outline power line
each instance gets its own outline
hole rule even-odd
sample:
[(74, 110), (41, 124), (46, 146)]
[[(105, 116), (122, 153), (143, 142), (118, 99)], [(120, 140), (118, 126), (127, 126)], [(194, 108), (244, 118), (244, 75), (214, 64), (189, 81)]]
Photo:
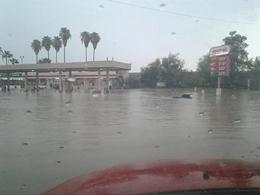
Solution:
[(112, 3), (124, 5), (128, 6), (135, 7), (152, 11), (162, 12), (165, 13), (177, 16), (185, 17), (198, 19), (211, 21), (227, 23), (240, 24), (253, 25), (257, 25), (259, 26), (260, 24), (256, 23), (246, 22), (237, 21), (233, 20), (228, 20), (219, 18), (215, 18), (202, 16), (193, 15), (184, 13), (167, 10), (161, 10), (161, 9), (144, 6), (132, 3), (120, 1), (118, 0), (105, 0)]

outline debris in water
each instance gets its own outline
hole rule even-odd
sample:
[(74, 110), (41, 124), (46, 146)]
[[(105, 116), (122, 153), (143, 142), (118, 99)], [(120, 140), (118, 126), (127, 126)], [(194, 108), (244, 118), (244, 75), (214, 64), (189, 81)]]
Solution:
[(63, 149), (65, 147), (63, 146), (59, 146), (60, 149)]
[(160, 147), (159, 145), (155, 145), (154, 148), (156, 148), (156, 149)]
[(204, 112), (200, 112), (199, 115), (202, 116), (206, 113)]
[(76, 131), (72, 131), (72, 133), (76, 133)]
[(162, 7), (166, 7), (166, 4), (164, 3), (162, 3), (158, 6)]
[(93, 97), (99, 97), (99, 94), (92, 94)]
[(27, 146), (29, 144), (27, 142), (23, 142), (22, 145)]
[(175, 32), (171, 32), (171, 35), (175, 35), (176, 33)]
[(104, 7), (101, 3), (99, 6), (100, 8), (104, 8)]
[(209, 178), (210, 177), (208, 172), (206, 171), (204, 171), (203, 174), (203, 178), (204, 180), (208, 180)]
[(242, 155), (241, 158), (244, 159), (246, 157)]
[(255, 148), (259, 150), (260, 148), (260, 147), (259, 145), (258, 147)]
[(190, 134), (189, 136), (188, 134), (188, 138), (191, 138)]
[(192, 98), (192, 94), (183, 94), (180, 96), (175, 96), (172, 98), (182, 98), (191, 99)]
[(68, 110), (68, 113), (72, 113), (72, 110)]
[(118, 131), (117, 134), (122, 134), (122, 132)]
[(242, 121), (240, 119), (236, 119), (232, 122), (236, 123), (240, 123)]
[(61, 163), (61, 161), (59, 160), (57, 160), (56, 163)]
[(26, 109), (26, 113), (29, 113), (27, 114), (32, 113), (32, 111), (28, 109), (27, 111)]
[(70, 106), (71, 105), (71, 101), (69, 101), (65, 102), (65, 104), (66, 106)]
[(214, 133), (213, 132), (213, 129), (209, 129), (208, 132), (210, 134)]

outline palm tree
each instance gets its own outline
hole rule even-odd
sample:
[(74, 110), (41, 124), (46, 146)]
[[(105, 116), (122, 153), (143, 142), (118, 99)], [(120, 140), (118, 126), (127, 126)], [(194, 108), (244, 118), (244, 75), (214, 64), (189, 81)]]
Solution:
[(47, 58), (42, 58), (44, 59), (40, 59), (38, 63), (41, 64), (47, 64), (51, 63), (51, 60)]
[(17, 59), (13, 58), (12, 57), (9, 61), (11, 62), (11, 64), (15, 65), (13, 64), (18, 64), (19, 62)]
[(41, 41), (42, 47), (44, 47), (45, 48), (48, 54), (48, 60), (49, 58), (49, 53), (51, 46), (52, 42), (50, 37), (48, 36), (44, 36), (42, 39), (42, 43)]
[(56, 64), (57, 62), (57, 54), (62, 46), (62, 42), (60, 37), (56, 36), (55, 36), (52, 41), (52, 45), (54, 48), (56, 52)]
[(0, 57), (1, 55), (3, 60), (4, 59), (2, 55), (3, 55), (3, 51), (1, 47), (0, 48)]
[(91, 42), (91, 37), (89, 32), (85, 31), (83, 32), (82, 32), (80, 36), (81, 36), (81, 42), (84, 43), (85, 47), (86, 63), (87, 61), (87, 48), (89, 44), (90, 40)]
[(67, 43), (68, 39), (71, 37), (70, 30), (65, 27), (61, 28), (60, 31), (59, 35), (61, 38), (63, 43), (64, 49), (64, 62), (65, 64), (66, 55), (65, 54), (65, 50)]
[(98, 42), (101, 40), (101, 39), (98, 33), (95, 32), (91, 33), (90, 37), (91, 35), (91, 42), (93, 46), (93, 61), (95, 61), (95, 51), (97, 47)]
[(8, 63), (8, 59), (12, 58), (14, 56), (9, 52), (11, 51), (4, 51), (6, 50), (2, 51), (2, 58), (4, 61), (4, 58), (7, 65)]
[(36, 65), (38, 62), (38, 54), (41, 49), (41, 42), (39, 40), (35, 39), (36, 40), (33, 40), (32, 44), (31, 42), (31, 47), (34, 51), (36, 56)]

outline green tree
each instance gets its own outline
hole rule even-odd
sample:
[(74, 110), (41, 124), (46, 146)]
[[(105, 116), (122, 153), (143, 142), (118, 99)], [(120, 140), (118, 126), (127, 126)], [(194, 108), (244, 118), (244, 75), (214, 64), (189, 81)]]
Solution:
[(162, 60), (160, 71), (160, 78), (159, 76), (160, 81), (165, 82), (167, 87), (171, 87), (179, 85), (180, 79), (180, 74), (179, 74), (182, 70), (183, 69), (184, 61), (180, 59), (179, 60), (178, 54), (169, 54), (168, 57), (164, 57)]
[(10, 63), (14, 65), (19, 63), (18, 59), (12, 58), (8, 61), (12, 62)]
[(42, 44), (41, 42), (43, 48), (44, 47), (46, 49), (48, 56), (48, 60), (49, 58), (49, 53), (51, 46), (52, 42), (50, 37), (48, 36), (44, 36), (42, 39)]
[(209, 54), (207, 54), (205, 55), (199, 59), (197, 70), (199, 72), (204, 72), (209, 74), (210, 72), (210, 59)]
[(256, 57), (255, 60), (251, 60), (249, 61), (250, 67), (249, 66), (250, 71), (255, 72), (260, 72), (260, 57)]
[(84, 43), (85, 49), (85, 57), (86, 59), (85, 59), (87, 63), (87, 49), (90, 41), (91, 41), (91, 37), (89, 32), (83, 31), (85, 32), (82, 32), (80, 36), (81, 38), (81, 42)]
[(95, 61), (95, 51), (97, 47), (97, 45), (101, 39), (98, 33), (94, 32), (90, 34), (91, 38), (91, 42), (93, 46), (93, 61)]
[(248, 46), (247, 42), (246, 44), (247, 37), (239, 34), (238, 35), (237, 31), (233, 31), (229, 33), (229, 36), (225, 37), (223, 40), (223, 41), (225, 45), (229, 45), (231, 49), (230, 52), (230, 72), (231, 74), (235, 72), (247, 70), (248, 60), (248, 53), (246, 50), (246, 49)]
[(6, 66), (8, 64), (9, 58), (10, 60), (13, 56), (10, 51), (3, 50), (2, 53), (2, 59), (5, 60)]
[(56, 65), (57, 63), (57, 55), (59, 51), (62, 46), (62, 42), (60, 37), (56, 36), (55, 36), (52, 41), (52, 46), (54, 47), (56, 55)]
[(47, 58), (44, 58), (39, 60), (39, 64), (42, 64), (51, 63), (51, 60)]
[(37, 39), (33, 40), (33, 42), (31, 43), (31, 47), (35, 53), (36, 57), (36, 65), (38, 62), (38, 54), (41, 49), (41, 42), (38, 40)]
[(141, 69), (141, 82), (143, 86), (148, 87), (155, 87), (157, 82), (159, 81), (159, 77), (160, 71), (161, 62), (160, 59), (156, 59), (155, 61), (149, 64), (148, 65), (148, 66)]
[(209, 54), (207, 54), (205, 55), (199, 59), (198, 65), (197, 67), (197, 71), (199, 74), (198, 73), (199, 79), (198, 77), (199, 81), (199, 84), (202, 85), (209, 85), (210, 83), (210, 59)]
[(180, 59), (179, 60), (178, 54), (169, 54), (168, 57), (165, 57), (160, 60), (158, 59), (151, 63), (146, 67), (141, 69), (141, 81), (144, 86), (151, 87), (155, 87), (157, 82), (165, 82), (166, 86), (168, 87), (179, 86), (181, 81), (181, 73), (183, 70), (184, 61)]
[(66, 49), (68, 39), (72, 38), (71, 37), (70, 30), (65, 27), (61, 28), (60, 31), (59, 36), (61, 37), (64, 49), (64, 64), (66, 61), (66, 51), (65, 47)]

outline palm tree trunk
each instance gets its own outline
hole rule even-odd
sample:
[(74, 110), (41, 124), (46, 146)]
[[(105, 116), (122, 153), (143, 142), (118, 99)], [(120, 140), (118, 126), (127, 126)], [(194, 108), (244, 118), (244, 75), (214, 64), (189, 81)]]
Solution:
[(65, 50), (65, 45), (64, 48), (64, 64), (65, 62), (65, 55), (66, 57), (65, 53), (66, 55)]
[(89, 48), (85, 47), (86, 51), (85, 50), (86, 54), (86, 63), (88, 60), (88, 49)]
[(56, 65), (57, 63), (57, 50), (56, 52)]
[(8, 62), (8, 58), (6, 56), (6, 66)]
[(48, 55), (48, 61), (49, 59), (49, 50), (47, 51)]
[(95, 48), (93, 51), (93, 61), (95, 61)]
[(36, 64), (38, 64), (38, 54), (36, 54)]

